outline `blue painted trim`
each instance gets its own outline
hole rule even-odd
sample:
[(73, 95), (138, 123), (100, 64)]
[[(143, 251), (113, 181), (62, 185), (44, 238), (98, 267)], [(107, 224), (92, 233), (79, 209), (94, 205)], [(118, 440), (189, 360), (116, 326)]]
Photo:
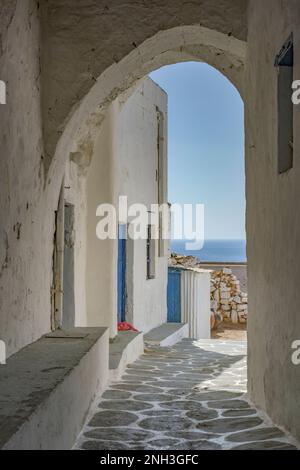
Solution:
[(168, 276), (167, 299), (167, 310), (168, 308), (167, 317), (167, 321), (174, 323), (181, 323), (181, 270), (174, 268), (168, 268)]
[(126, 225), (119, 225), (118, 252), (118, 267), (117, 271), (118, 277), (117, 281), (118, 297), (118, 322), (124, 322), (126, 313), (126, 236), (125, 238), (126, 230)]

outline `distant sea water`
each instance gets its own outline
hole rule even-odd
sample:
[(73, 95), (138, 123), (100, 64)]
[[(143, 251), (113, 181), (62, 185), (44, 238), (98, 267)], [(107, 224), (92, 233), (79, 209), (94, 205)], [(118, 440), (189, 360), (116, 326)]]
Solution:
[(246, 240), (226, 240), (206, 240), (202, 249), (200, 250), (186, 250), (185, 246), (187, 241), (185, 240), (172, 240), (171, 245), (171, 251), (186, 256), (191, 255), (198, 258), (202, 262), (218, 262), (227, 263), (234, 262), (232, 263), (246, 262)]

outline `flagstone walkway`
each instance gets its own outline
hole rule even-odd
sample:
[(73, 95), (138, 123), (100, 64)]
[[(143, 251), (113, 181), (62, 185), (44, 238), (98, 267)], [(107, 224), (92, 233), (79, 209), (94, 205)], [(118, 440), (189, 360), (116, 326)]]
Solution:
[(204, 340), (200, 341), (184, 340), (170, 348), (149, 348), (141, 358), (126, 369), (121, 381), (111, 384), (92, 411), (86, 425), (78, 438), (75, 448), (86, 450), (131, 450), (135, 449), (154, 450), (251, 449), (295, 449), (291, 439), (248, 403), (245, 394), (247, 385), (246, 356), (246, 342), (223, 342), (219, 340)]

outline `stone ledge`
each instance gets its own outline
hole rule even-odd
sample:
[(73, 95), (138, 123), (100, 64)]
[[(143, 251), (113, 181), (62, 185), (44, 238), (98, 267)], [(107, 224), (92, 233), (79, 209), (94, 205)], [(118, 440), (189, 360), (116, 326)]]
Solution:
[(104, 390), (108, 382), (108, 352), (109, 340), (107, 328), (76, 328), (66, 333), (51, 334), (26, 347), (9, 358), (5, 366), (0, 366), (0, 449), (67, 449), (71, 448), (83, 424), (91, 404), (96, 396)]
[(120, 331), (116, 337), (110, 342), (109, 349), (109, 358), (110, 380), (119, 380), (123, 373), (127, 365), (137, 360), (140, 355), (144, 353), (144, 338), (143, 333), (131, 331)]
[(188, 324), (184, 323), (165, 323), (160, 326), (155, 328), (147, 333), (144, 337), (145, 343), (151, 345), (164, 347), (171, 346), (182, 340), (184, 338), (188, 338), (189, 334), (189, 328)]

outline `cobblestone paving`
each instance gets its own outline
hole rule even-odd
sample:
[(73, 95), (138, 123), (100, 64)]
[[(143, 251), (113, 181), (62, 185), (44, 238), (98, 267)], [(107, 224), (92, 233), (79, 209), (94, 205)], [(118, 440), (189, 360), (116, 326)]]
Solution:
[(218, 340), (202, 341), (184, 340), (171, 348), (151, 348), (137, 361), (128, 367), (121, 381), (112, 384), (97, 403), (78, 439), (75, 449), (116, 450), (137, 449), (150, 450), (154, 449), (169, 450), (250, 449), (295, 449), (290, 438), (277, 428), (265, 417), (249, 404), (245, 395), (247, 385), (246, 380), (246, 342), (222, 342)]

